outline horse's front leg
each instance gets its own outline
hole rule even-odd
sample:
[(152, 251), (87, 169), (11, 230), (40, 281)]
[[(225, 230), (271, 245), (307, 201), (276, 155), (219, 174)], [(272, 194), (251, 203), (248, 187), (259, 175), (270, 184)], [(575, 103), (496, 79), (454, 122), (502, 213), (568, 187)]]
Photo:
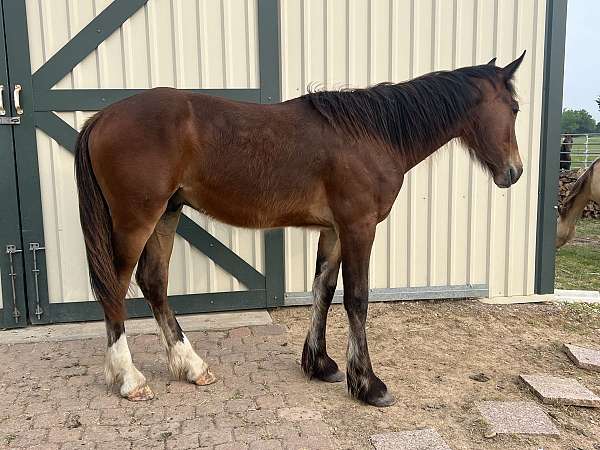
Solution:
[(337, 233), (333, 228), (321, 231), (318, 247), (315, 278), (313, 284), (313, 302), (311, 324), (304, 345), (302, 356), (302, 370), (310, 378), (315, 378), (329, 382), (338, 382), (343, 380), (344, 376), (333, 359), (328, 356), (326, 349), (326, 324), (328, 312), (336, 288), (341, 258), (341, 250), (340, 243)]
[(344, 227), (340, 231), (342, 258), (342, 268), (344, 287), (344, 305), (349, 319), (349, 337), (347, 351), (347, 384), (349, 392), (355, 397), (362, 401), (375, 406), (390, 406), (396, 401), (388, 391), (386, 386), (373, 372), (369, 355), (365, 327), (368, 307), (369, 271), (369, 262), (372, 245), (375, 235), (376, 221), (366, 220)]

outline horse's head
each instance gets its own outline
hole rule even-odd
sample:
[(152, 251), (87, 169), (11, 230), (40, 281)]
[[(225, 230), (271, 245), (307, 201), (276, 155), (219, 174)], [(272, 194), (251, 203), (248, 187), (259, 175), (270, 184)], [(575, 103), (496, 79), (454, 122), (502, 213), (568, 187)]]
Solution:
[(574, 238), (575, 234), (575, 221), (567, 221), (564, 217), (559, 215), (557, 219), (557, 230), (556, 234), (555, 245), (556, 249), (560, 248), (568, 242)]
[(514, 75), (524, 57), (525, 51), (519, 58), (504, 67), (496, 67), (494, 58), (488, 64), (495, 67), (495, 75), (491, 80), (480, 80), (479, 85), (481, 93), (481, 99), (474, 108), (471, 122), (464, 132), (462, 138), (470, 151), (492, 175), (496, 185), (502, 188), (507, 188), (516, 183), (524, 170), (518, 149), (515, 130), (515, 122), (519, 107), (515, 97), (512, 81)]

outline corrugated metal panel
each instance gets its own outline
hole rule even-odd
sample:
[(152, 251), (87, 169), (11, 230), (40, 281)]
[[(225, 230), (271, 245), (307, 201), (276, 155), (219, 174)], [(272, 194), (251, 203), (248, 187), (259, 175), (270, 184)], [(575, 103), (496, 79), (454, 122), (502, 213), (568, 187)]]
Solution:
[[(170, 86), (182, 88), (255, 88), (259, 87), (258, 66), (257, 9), (255, 0), (172, 0), (150, 0), (54, 88), (147, 88), (159, 86)], [(41, 180), (50, 302), (69, 302), (92, 298), (88, 282), (85, 252), (78, 217), (72, 155), (42, 132), (37, 131), (38, 155)], [(94, 17), (109, 4), (111, 0), (27, 0), (27, 15), (32, 70), (36, 70)], [(241, 284), (177, 236), (170, 269), (169, 294), (177, 294), (245, 290)], [(192, 218), (261, 272), (263, 268), (263, 241), (261, 232), (232, 228), (213, 221), (196, 212), (186, 210)], [(78, 112), (58, 114), (78, 130), (90, 114)]]
[[(516, 84), (522, 110), (517, 121), (517, 134), (525, 170), (522, 180), (508, 191), (496, 188), (493, 183), (456, 143), (451, 143), (409, 173), (389, 218), (379, 225), (371, 259), (371, 287), (379, 289), (444, 285), (489, 284), (490, 295), (533, 294), (539, 147), (543, 61), (545, 2), (541, 0), (311, 0), (282, 0), (281, 14), (282, 40), (282, 95), (285, 100), (304, 94), (309, 83), (317, 83), (329, 88), (370, 85), (384, 80), (402, 81), (431, 71), (484, 63), (496, 55), (500, 64), (506, 64), (527, 48), (528, 54), (517, 75)], [(312, 284), (317, 237), (315, 232), (292, 229), (286, 231), (286, 291), (291, 292), (309, 291)]]

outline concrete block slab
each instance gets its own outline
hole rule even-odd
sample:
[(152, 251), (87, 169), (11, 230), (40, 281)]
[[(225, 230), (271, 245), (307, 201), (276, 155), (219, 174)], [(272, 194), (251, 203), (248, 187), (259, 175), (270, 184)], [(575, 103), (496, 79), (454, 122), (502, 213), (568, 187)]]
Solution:
[(376, 450), (451, 450), (449, 446), (445, 443), (440, 435), (434, 429), (424, 429), (420, 430), (384, 433), (371, 436), (370, 441)]
[(492, 433), (503, 434), (526, 434), (557, 435), (560, 433), (550, 418), (539, 405), (533, 402), (526, 402), (522, 401), (512, 402), (488, 401), (477, 404), (477, 407), (487, 423)]
[(596, 350), (578, 346), (571, 344), (564, 344), (564, 351), (568, 356), (578, 367), (595, 371), (600, 371), (600, 350)]
[(557, 289), (554, 291), (555, 297), (557, 302), (572, 303), (585, 303), (600, 304), (600, 291), (580, 290), (563, 290)]
[[(0, 331), (0, 341), (4, 344), (26, 343), (56, 341), (69, 341), (101, 337), (106, 337), (106, 331), (104, 322), (85, 322), (80, 323), (38, 326), (19, 329)], [(272, 324), (272, 320), (267, 310), (254, 310), (252, 311), (213, 313), (177, 316), (177, 318), (184, 332), (215, 330), (226, 330), (241, 327)], [(143, 334), (157, 334), (158, 328), (154, 319), (133, 319), (125, 322), (128, 336)]]
[(541, 399), (543, 403), (568, 406), (567, 405), (591, 407), (600, 407), (600, 398), (576, 380), (569, 378), (562, 378), (544, 375), (520, 375), (521, 380)]
[(531, 303), (538, 303), (551, 302), (555, 301), (555, 296), (551, 294), (532, 294), (534, 295), (520, 296), (503, 296), (499, 297), (483, 298), (479, 299), (480, 303), (495, 305), (522, 304)]

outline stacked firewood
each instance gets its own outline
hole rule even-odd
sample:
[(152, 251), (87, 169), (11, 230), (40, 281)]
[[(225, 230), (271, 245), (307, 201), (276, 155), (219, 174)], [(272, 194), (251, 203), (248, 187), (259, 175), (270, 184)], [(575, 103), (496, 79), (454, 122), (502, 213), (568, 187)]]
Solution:
[[(559, 198), (559, 204), (561, 207), (563, 202), (569, 193), (572, 186), (583, 173), (585, 169), (576, 169), (572, 170), (560, 170), (559, 186), (559, 190), (558, 194)], [(584, 210), (583, 217), (589, 218), (600, 219), (600, 205), (592, 201), (590, 201)]]

